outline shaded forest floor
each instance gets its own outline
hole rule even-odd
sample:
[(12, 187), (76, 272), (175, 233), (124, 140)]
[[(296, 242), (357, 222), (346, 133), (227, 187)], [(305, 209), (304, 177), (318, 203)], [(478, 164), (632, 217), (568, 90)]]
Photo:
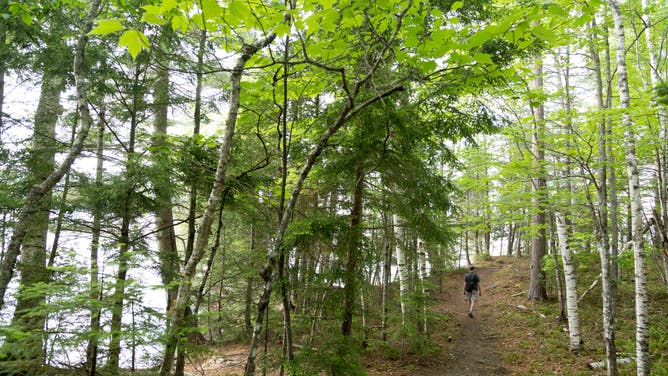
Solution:
[[(369, 376), (414, 376), (537, 375), (605, 375), (605, 370), (592, 371), (587, 368), (588, 362), (599, 361), (605, 358), (601, 330), (600, 289), (595, 288), (580, 303), (580, 311), (584, 348), (578, 355), (569, 352), (566, 324), (559, 320), (557, 301), (530, 304), (526, 299), (529, 272), (528, 258), (497, 257), (475, 265), (481, 280), (482, 295), (476, 307), (474, 319), (466, 316), (467, 306), (463, 292), (463, 270), (446, 273), (433, 293), (434, 299), (432, 309), (437, 319), (430, 321), (430, 344), (433, 351), (420, 354), (402, 351), (388, 353), (387, 349), (370, 346), (363, 354), (361, 360)], [(242, 374), (247, 352), (246, 345), (233, 345), (214, 351), (218, 354), (188, 368), (191, 375), (215, 376)], [(633, 356), (623, 351), (633, 345), (633, 327), (632, 316), (633, 296), (620, 289), (619, 310), (618, 348), (622, 356)], [(655, 311), (660, 321), (658, 332), (665, 333), (668, 314), (665, 309), (668, 299), (665, 293), (658, 293), (653, 299), (658, 298), (654, 305), (661, 308)], [(583, 272), (579, 288), (581, 295), (597, 275), (592, 267), (590, 278)], [(633, 365), (620, 366), (619, 375), (634, 375), (635, 371)], [(662, 356), (652, 361), (665, 362), (668, 358)], [(659, 348), (668, 347), (666, 343), (658, 343)], [(663, 375), (662, 369), (653, 373)], [(556, 283), (548, 281), (548, 288)]]

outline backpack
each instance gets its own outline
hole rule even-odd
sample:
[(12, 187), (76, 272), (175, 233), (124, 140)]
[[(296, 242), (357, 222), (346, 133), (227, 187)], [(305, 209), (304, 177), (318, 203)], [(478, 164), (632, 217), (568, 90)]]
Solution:
[(472, 292), (472, 291), (477, 289), (478, 285), (479, 279), (478, 275), (472, 272), (468, 272), (465, 276), (465, 291), (468, 292)]

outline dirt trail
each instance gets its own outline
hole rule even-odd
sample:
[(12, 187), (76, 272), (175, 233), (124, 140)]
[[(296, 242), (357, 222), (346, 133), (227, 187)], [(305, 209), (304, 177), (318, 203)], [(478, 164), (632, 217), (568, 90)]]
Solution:
[(441, 358), (448, 356), (436, 369), (424, 370), (423, 375), (463, 376), (480, 375), (502, 375), (508, 373), (501, 364), (498, 345), (494, 330), (495, 326), (493, 312), (495, 308), (493, 296), (496, 283), (496, 273), (501, 269), (501, 265), (491, 264), (493, 265), (477, 267), (476, 271), (480, 277), (482, 293), (474, 309), (476, 317), (472, 318), (467, 316), (467, 304), (463, 290), (464, 273), (449, 274), (444, 281), (443, 292), (439, 298), (439, 310), (443, 310), (449, 314), (460, 329), (459, 335), (454, 339), (449, 352), (441, 355)]

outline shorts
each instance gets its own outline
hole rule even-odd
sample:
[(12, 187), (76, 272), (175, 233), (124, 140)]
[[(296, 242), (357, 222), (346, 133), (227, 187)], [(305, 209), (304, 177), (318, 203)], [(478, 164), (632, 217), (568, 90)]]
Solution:
[(478, 298), (478, 290), (476, 289), (470, 292), (466, 292), (467, 300), (475, 302)]

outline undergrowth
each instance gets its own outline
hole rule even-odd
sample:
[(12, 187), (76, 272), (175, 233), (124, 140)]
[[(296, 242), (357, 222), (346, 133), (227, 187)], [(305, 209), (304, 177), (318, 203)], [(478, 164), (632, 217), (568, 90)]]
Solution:
[[(502, 337), (506, 339), (502, 359), (507, 367), (518, 375), (605, 375), (605, 369), (593, 371), (587, 368), (588, 363), (606, 360), (603, 334), (600, 283), (579, 302), (578, 308), (583, 344), (582, 350), (576, 354), (569, 351), (568, 343), (567, 322), (560, 320), (559, 305), (556, 296), (556, 281), (553, 270), (546, 273), (547, 289), (551, 293), (548, 301), (537, 303), (527, 302), (525, 292), (516, 297), (500, 297), (499, 307), (495, 314)], [(649, 281), (650, 349), (651, 375), (668, 376), (668, 295), (657, 273), (649, 273)], [(620, 270), (620, 280), (617, 284), (616, 299), (616, 344), (619, 358), (635, 357), (635, 319), (633, 273), (626, 262)], [(497, 280), (506, 280), (508, 285), (525, 290), (528, 286), (528, 260), (502, 258), (502, 262), (516, 264), (517, 268), (503, 268), (503, 276), (497, 276)], [(600, 272), (600, 266), (596, 264), (597, 258), (588, 255), (577, 259), (578, 296), (582, 296)], [(619, 375), (636, 375), (635, 362), (618, 366)]]

